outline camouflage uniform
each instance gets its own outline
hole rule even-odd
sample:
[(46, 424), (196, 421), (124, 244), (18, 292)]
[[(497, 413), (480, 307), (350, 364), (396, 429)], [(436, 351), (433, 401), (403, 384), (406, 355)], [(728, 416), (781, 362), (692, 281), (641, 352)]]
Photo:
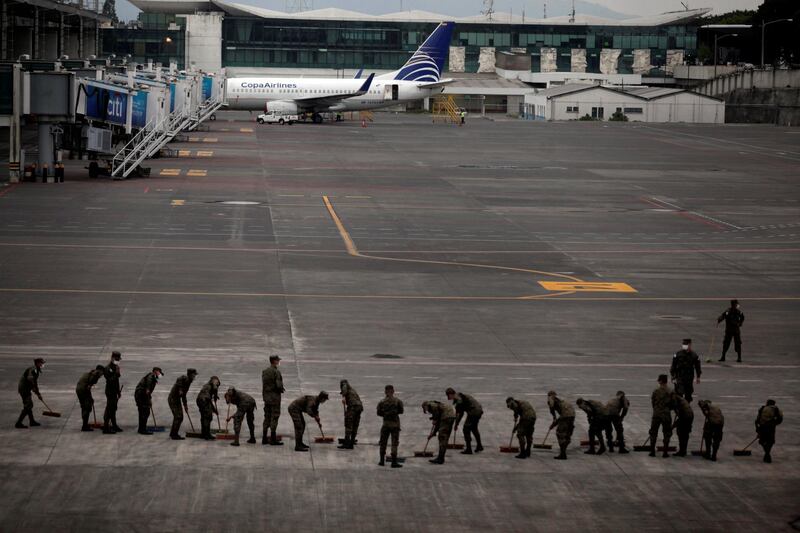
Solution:
[(295, 400), (289, 405), (288, 412), (292, 420), (294, 425), (296, 449), (301, 448), (307, 448), (302, 440), (306, 425), (303, 415), (304, 413), (315, 418), (319, 418), (319, 405), (317, 396), (305, 395)]
[(272, 444), (278, 444), (277, 435), (277, 427), (280, 415), (281, 396), (285, 391), (281, 373), (277, 367), (270, 364), (262, 373), (262, 392), (264, 404), (264, 424), (262, 436), (262, 444), (267, 444), (267, 429), (271, 430)]
[[(601, 402), (594, 400), (587, 400), (579, 399), (578, 407), (586, 413), (589, 424), (589, 450), (585, 453), (592, 454), (601, 454), (605, 453), (606, 449), (603, 439), (603, 432), (608, 433), (610, 424), (606, 407)], [(598, 438), (600, 447), (595, 453), (595, 442)]]
[(674, 393), (672, 407), (676, 414), (676, 418), (674, 423), (679, 443), (679, 451), (674, 455), (681, 456), (685, 456), (687, 452), (689, 438), (692, 430), (694, 413), (691, 406), (687, 400)]
[(33, 408), (32, 393), (41, 399), (41, 396), (38, 387), (38, 379), (41, 372), (35, 365), (26, 369), (20, 379), (18, 385), (18, 392), (22, 400), (23, 408), (17, 422), (17, 427), (22, 427), (22, 421), (27, 415), (31, 426), (39, 425), (35, 420), (33, 416)]
[(606, 434), (609, 451), (614, 452), (614, 441), (612, 431), (612, 427), (616, 434), (616, 439), (619, 449), (619, 453), (629, 453), (625, 446), (623, 421), (630, 407), (630, 403), (624, 393), (619, 394), (607, 402), (606, 406), (609, 416), (609, 423), (606, 428)]
[(121, 371), (119, 365), (112, 359), (108, 365), (104, 368), (105, 386), (106, 405), (103, 416), (104, 426), (104, 432), (112, 431), (118, 432), (123, 430), (117, 425), (116, 414), (118, 407), (118, 402), (121, 396), (120, 383)]
[(743, 312), (734, 305), (721, 314), (718, 318), (718, 324), (723, 321), (725, 322), (725, 332), (723, 341), (722, 356), (720, 361), (725, 361), (726, 355), (732, 340), (734, 341), (734, 348), (737, 355), (737, 361), (741, 362), (742, 341), (741, 340), (741, 328), (745, 318)]
[(770, 400), (767, 405), (760, 407), (755, 423), (756, 431), (759, 438), (759, 443), (765, 451), (764, 462), (771, 463), (771, 450), (775, 442), (775, 438), (776, 426), (782, 423), (783, 419), (782, 411)]
[(456, 420), (455, 425), (458, 426), (463, 416), (466, 414), (466, 420), (463, 427), (463, 434), (465, 441), (465, 449), (463, 453), (471, 454), (471, 436), (475, 435), (476, 447), (475, 451), (479, 452), (483, 450), (480, 433), (478, 427), (483, 411), (481, 404), (473, 397), (467, 394), (461, 393), (456, 393), (453, 399), (453, 403), (456, 413)]
[(509, 398), (506, 403), (508, 408), (513, 411), (517, 436), (519, 443), (519, 454), (517, 457), (521, 458), (530, 457), (532, 442), (536, 419), (536, 412), (532, 405), (526, 401)]
[(455, 411), (451, 405), (437, 401), (426, 401), (423, 405), (433, 421), (433, 425), (431, 435), (437, 435), (439, 447), (438, 452), (438, 457), (432, 461), (440, 464), (444, 463), (447, 446), (455, 421), (456, 416)]
[(343, 449), (352, 449), (355, 443), (356, 437), (360, 422), (361, 415), (363, 411), (363, 405), (357, 392), (346, 380), (343, 380), (340, 385), (341, 394), (345, 407), (344, 417), (345, 433), (344, 443), (339, 447)]
[(377, 405), (377, 415), (383, 418), (383, 423), (381, 428), (379, 444), (380, 448), (380, 464), (382, 464), (385, 458), (388, 441), (390, 436), (392, 440), (391, 449), (391, 456), (393, 465), (396, 464), (396, 460), (398, 453), (399, 439), (401, 428), (399, 415), (404, 413), (403, 401), (393, 396), (387, 396)]
[(698, 402), (705, 417), (705, 422), (703, 430), (703, 436), (706, 448), (705, 453), (706, 458), (716, 462), (717, 453), (723, 436), (724, 421), (724, 417), (720, 408), (714, 405), (708, 400)]
[(183, 414), (184, 410), (188, 411), (187, 397), (188, 391), (196, 373), (188, 373), (178, 377), (168, 396), (168, 404), (173, 415), (173, 420), (170, 435), (171, 439), (178, 440), (181, 438), (179, 432), (184, 418)]
[(569, 403), (557, 397), (556, 393), (552, 392), (548, 394), (548, 405), (554, 421), (551, 427), (556, 427), (556, 434), (560, 450), (560, 454), (555, 458), (560, 459), (566, 459), (566, 450), (570, 443), (574, 428), (575, 411)]
[(684, 397), (688, 402), (692, 402), (693, 387), (695, 376), (699, 379), (701, 375), (701, 365), (699, 356), (690, 348), (687, 350), (681, 350), (676, 353), (673, 358), (670, 370), (671, 378), (675, 385), (675, 390), (679, 395)]
[(213, 419), (213, 415), (217, 414), (216, 403), (218, 399), (218, 385), (212, 377), (208, 383), (204, 384), (197, 396), (196, 403), (200, 412), (201, 436), (207, 440), (211, 440), (214, 438), (211, 434), (211, 423)]
[(253, 397), (243, 392), (233, 389), (229, 389), (230, 397), (230, 403), (236, 406), (237, 410), (233, 416), (234, 421), (235, 443), (238, 443), (240, 433), (243, 419), (246, 419), (250, 435), (249, 443), (255, 443), (254, 422), (254, 412), (256, 408), (256, 403)]
[(76, 386), (76, 393), (81, 407), (82, 431), (93, 431), (89, 424), (89, 416), (92, 412), (94, 402), (91, 390), (91, 387), (95, 385), (103, 375), (104, 367), (100, 366), (91, 371), (82, 375)]
[(138, 411), (138, 432), (141, 434), (150, 434), (147, 430), (147, 421), (150, 415), (152, 404), (152, 393), (159, 380), (151, 371), (140, 380), (135, 389), (134, 396)]
[(650, 455), (655, 456), (659, 425), (663, 434), (664, 457), (668, 457), (668, 447), (672, 432), (671, 403), (672, 391), (665, 383), (654, 390), (651, 396), (651, 403), (653, 411), (651, 421), (651, 425), (649, 433), (650, 437)]

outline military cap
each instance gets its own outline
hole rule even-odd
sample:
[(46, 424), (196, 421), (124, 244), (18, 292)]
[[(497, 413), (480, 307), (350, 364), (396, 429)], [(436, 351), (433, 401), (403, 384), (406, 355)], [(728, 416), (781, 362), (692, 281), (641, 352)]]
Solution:
[(767, 399), (766, 405), (771, 406), (776, 405), (776, 402), (774, 400), (770, 399), (768, 401)]
[(616, 395), (619, 396), (625, 396), (625, 392), (621, 390), (620, 390), (618, 391), (617, 391)]
[(731, 306), (735, 306), (739, 304), (738, 299), (732, 299), (730, 303), (731, 303)]
[(445, 392), (446, 394), (447, 395), (456, 394), (456, 391), (452, 388), (447, 388)]
[(158, 372), (162, 374), (163, 375), (165, 374), (161, 368), (159, 367), (153, 367), (152, 372)]
[(509, 396), (508, 398), (507, 396), (506, 403), (509, 404), (507, 403), (511, 402), (516, 400), (514, 398)]
[(708, 400), (699, 400), (698, 402), (698, 406), (702, 409), (708, 407), (708, 406), (711, 402)]
[(112, 359), (117, 360), (121, 360), (122, 354), (118, 351), (113, 351), (111, 355)]
[(97, 366), (96, 364), (95, 370), (102, 371), (106, 370), (104, 369), (106, 368), (102, 365), (98, 364)]
[(329, 399), (329, 396), (327, 392), (325, 391), (320, 391), (316, 398), (319, 400), (324, 401)]
[(36, 365), (41, 364), (45, 364), (45, 360), (42, 358), (37, 358), (33, 360)]
[(668, 376), (665, 374), (661, 374), (660, 376), (659, 374), (658, 381), (660, 383), (667, 383), (668, 381)]
[(576, 404), (579, 405), (583, 404), (584, 403), (584, 399), (581, 397), (580, 397), (576, 400)]
[(692, 339), (688, 338), (684, 338), (682, 342), (683, 344), (687, 344), (688, 345), (692, 343)]
[(394, 391), (394, 389), (393, 385), (386, 385), (385, 388), (385, 392)]
[(548, 397), (552, 396), (555, 397), (557, 396), (557, 393), (554, 391), (552, 390), (547, 393)]
[(276, 361), (280, 361), (281, 359), (278, 355), (274, 354), (269, 357), (269, 362), (271, 363)]
[(187, 371), (187, 375), (193, 374), (196, 375), (198, 374), (197, 370), (193, 368), (188, 368)]

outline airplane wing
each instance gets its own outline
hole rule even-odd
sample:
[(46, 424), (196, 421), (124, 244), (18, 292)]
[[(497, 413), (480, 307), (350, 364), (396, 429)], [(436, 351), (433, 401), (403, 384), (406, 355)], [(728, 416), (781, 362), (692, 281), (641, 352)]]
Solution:
[(370, 88), (375, 75), (374, 73), (369, 76), (358, 90), (348, 93), (331, 95), (316, 97), (308, 97), (296, 98), (293, 100), (300, 108), (313, 108), (328, 107), (337, 104), (343, 100), (348, 98), (360, 96), (366, 94)]
[(417, 84), (417, 87), (422, 88), (430, 89), (445, 86), (453, 83), (457, 81), (451, 78), (449, 79), (442, 79), (438, 81), (434, 82), (421, 83)]

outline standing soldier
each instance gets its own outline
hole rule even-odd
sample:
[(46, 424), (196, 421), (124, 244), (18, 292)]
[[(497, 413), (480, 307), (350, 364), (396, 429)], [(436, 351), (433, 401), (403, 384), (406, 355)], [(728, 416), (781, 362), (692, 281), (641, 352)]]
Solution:
[[(264, 421), (262, 437), (262, 445), (283, 445), (283, 442), (279, 441), (277, 437), (277, 427), (280, 415), (281, 396), (285, 391), (281, 373), (278, 369), (281, 358), (277, 355), (271, 355), (269, 358), (270, 366), (265, 369), (262, 373), (262, 390), (264, 405)], [(268, 442), (267, 433), (268, 427), (271, 433), (271, 437)]]
[(235, 413), (227, 418), (226, 423), (232, 418), (234, 419), (234, 425), (235, 439), (230, 446), (240, 446), (239, 440), (242, 422), (246, 416), (246, 419), (250, 435), (247, 443), (252, 444), (256, 443), (254, 428), (254, 412), (256, 408), (256, 403), (253, 397), (232, 387), (226, 391), (224, 396), (226, 403), (235, 405), (238, 409)]
[(183, 411), (188, 412), (187, 395), (190, 387), (197, 374), (197, 370), (193, 368), (188, 368), (186, 374), (182, 375), (178, 378), (170, 391), (168, 398), (168, 403), (173, 416), (173, 420), (170, 435), (171, 440), (185, 440), (180, 436), (179, 431), (183, 421)]
[(677, 393), (685, 398), (688, 402), (692, 402), (693, 384), (696, 376), (696, 383), (700, 384), (701, 368), (700, 357), (691, 349), (691, 339), (683, 339), (682, 349), (675, 354), (672, 361), (670, 372)]
[[(589, 426), (589, 449), (584, 453), (589, 454), (596, 454), (600, 455), (605, 453), (606, 449), (603, 438), (604, 430), (607, 435), (610, 431), (608, 428), (609, 424), (607, 408), (601, 402), (594, 400), (585, 400), (579, 397), (576, 402), (579, 408), (586, 413)], [(599, 439), (599, 450), (595, 451), (595, 439)]]
[(105, 367), (97, 364), (96, 368), (82, 375), (76, 386), (76, 393), (78, 397), (81, 408), (82, 426), (81, 431), (94, 431), (89, 425), (89, 416), (92, 412), (94, 401), (92, 396), (91, 389), (99, 380), (104, 374)]
[(201, 437), (206, 440), (215, 440), (215, 438), (211, 433), (211, 423), (214, 415), (218, 414), (216, 406), (216, 402), (218, 399), (218, 390), (221, 382), (217, 376), (212, 376), (208, 382), (201, 389), (196, 398), (196, 402), (200, 412)]
[(625, 446), (623, 421), (629, 409), (630, 404), (624, 392), (625, 391), (618, 391), (615, 397), (607, 402), (606, 407), (609, 417), (609, 422), (606, 427), (606, 433), (609, 452), (614, 452), (614, 442), (612, 428), (616, 433), (616, 440), (619, 446), (618, 453), (623, 454), (630, 453)]
[(298, 398), (289, 405), (288, 411), (293, 422), (295, 434), (295, 451), (307, 452), (309, 448), (302, 440), (306, 425), (303, 415), (304, 413), (314, 418), (317, 423), (321, 425), (319, 414), (319, 408), (329, 397), (326, 391), (321, 391), (317, 396), (305, 395)]
[(650, 457), (655, 457), (659, 426), (660, 426), (663, 434), (663, 457), (669, 457), (668, 448), (672, 432), (671, 404), (672, 390), (667, 386), (668, 380), (667, 375), (661, 374), (658, 378), (658, 386), (653, 392), (651, 396), (651, 403), (653, 411), (651, 421), (651, 425), (649, 433), (650, 437)]
[(147, 430), (147, 423), (152, 407), (152, 394), (159, 378), (164, 375), (163, 371), (158, 367), (154, 367), (151, 372), (147, 374), (140, 380), (135, 389), (134, 396), (138, 411), (138, 433), (144, 435), (151, 435), (154, 433)]
[(739, 303), (736, 298), (731, 301), (731, 307), (723, 312), (718, 318), (718, 324), (725, 320), (725, 333), (723, 343), (722, 357), (718, 360), (724, 362), (726, 359), (726, 354), (730, 346), (731, 340), (734, 340), (734, 348), (737, 354), (737, 362), (742, 362), (741, 357), (741, 333), (740, 329), (743, 324), (745, 318), (743, 313), (740, 309)]
[(689, 402), (678, 394), (673, 392), (672, 397), (672, 408), (676, 414), (674, 425), (678, 437), (679, 445), (679, 451), (673, 455), (683, 457), (687, 455), (688, 443), (692, 429), (693, 423), (693, 411)]
[(519, 441), (519, 453), (515, 458), (524, 459), (530, 457), (534, 430), (536, 419), (536, 412), (529, 402), (508, 397), (506, 401), (507, 407), (513, 411), (514, 415), (515, 430)]
[(466, 413), (466, 420), (463, 427), (463, 433), (465, 441), (465, 449), (460, 453), (465, 454), (472, 454), (471, 439), (471, 435), (475, 436), (476, 444), (475, 453), (483, 452), (480, 433), (478, 427), (483, 411), (481, 404), (473, 397), (467, 394), (457, 392), (451, 388), (446, 389), (447, 398), (452, 401), (456, 412), (456, 419), (454, 429), (456, 432), (462, 418)]
[(35, 421), (33, 414), (33, 408), (32, 393), (36, 395), (41, 402), (42, 398), (38, 386), (38, 380), (46, 361), (42, 358), (36, 358), (34, 361), (34, 366), (27, 368), (22, 375), (18, 384), (18, 392), (21, 397), (23, 405), (22, 411), (14, 427), (22, 429), (27, 427), (22, 422), (27, 415), (30, 427), (40, 426), (41, 424)]
[(775, 442), (775, 436), (776, 426), (782, 423), (783, 419), (783, 415), (773, 399), (768, 399), (765, 406), (760, 407), (755, 423), (756, 431), (759, 438), (759, 443), (764, 450), (764, 463), (772, 463), (771, 450)]
[(556, 434), (560, 450), (560, 454), (554, 457), (554, 459), (563, 460), (567, 460), (566, 449), (570, 443), (574, 428), (575, 413), (573, 407), (567, 402), (559, 398), (555, 391), (548, 391), (548, 404), (553, 420), (550, 429), (556, 428)]
[(363, 412), (363, 405), (357, 392), (346, 380), (341, 380), (340, 385), (340, 390), (342, 398), (342, 402), (345, 408), (344, 416), (345, 432), (344, 442), (337, 447), (340, 449), (353, 449), (355, 442), (362, 412)]
[(380, 448), (379, 455), (379, 466), (385, 466), (385, 457), (387, 444), (390, 436), (392, 440), (391, 451), (391, 468), (400, 468), (403, 466), (397, 462), (399, 440), (399, 436), (401, 429), (399, 415), (404, 414), (404, 409), (402, 401), (394, 396), (394, 387), (388, 384), (385, 388), (385, 398), (378, 403), (377, 410), (377, 415), (383, 418), (383, 424), (381, 428), (379, 444)]
[(121, 372), (120, 367), (121, 357), (121, 353), (113, 350), (109, 364), (104, 369), (106, 405), (103, 417), (104, 424), (103, 429), (103, 434), (113, 434), (124, 431), (117, 425), (116, 416), (118, 402), (121, 397), (121, 389), (120, 382)]
[(717, 453), (722, 440), (724, 424), (724, 417), (720, 408), (712, 404), (711, 400), (700, 400), (698, 403), (705, 417), (705, 422), (703, 430), (703, 436), (706, 448), (704, 457), (713, 461), (717, 461)]
[(428, 439), (432, 438), (434, 435), (438, 435), (438, 440), (439, 446), (437, 458), (428, 461), (434, 464), (444, 464), (445, 460), (445, 456), (449, 439), (451, 433), (456, 419), (456, 413), (451, 405), (434, 400), (423, 402), (422, 407), (423, 412), (431, 415), (432, 429)]

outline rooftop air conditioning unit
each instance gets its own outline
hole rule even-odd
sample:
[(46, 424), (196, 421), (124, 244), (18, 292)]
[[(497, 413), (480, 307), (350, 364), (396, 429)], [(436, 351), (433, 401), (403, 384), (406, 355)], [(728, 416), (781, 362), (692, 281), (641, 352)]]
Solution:
[(108, 129), (92, 127), (90, 126), (87, 133), (88, 138), (87, 141), (87, 150), (92, 151), (106, 153), (113, 153), (112, 144), (112, 131)]

